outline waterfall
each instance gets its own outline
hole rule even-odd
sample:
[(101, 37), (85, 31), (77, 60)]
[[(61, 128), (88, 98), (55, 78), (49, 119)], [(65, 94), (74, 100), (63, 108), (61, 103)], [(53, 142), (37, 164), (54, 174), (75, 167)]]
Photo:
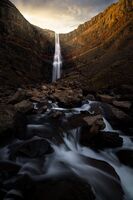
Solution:
[(55, 51), (53, 65), (53, 69), (52, 82), (57, 81), (55, 80), (60, 79), (61, 75), (61, 65), (62, 67), (61, 52), (60, 43), (59, 34), (57, 33), (55, 33)]

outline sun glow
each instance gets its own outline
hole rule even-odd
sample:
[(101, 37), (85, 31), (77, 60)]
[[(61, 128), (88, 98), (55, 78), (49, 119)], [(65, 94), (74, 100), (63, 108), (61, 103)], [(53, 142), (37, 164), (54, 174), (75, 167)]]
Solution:
[(67, 15), (58, 13), (54, 11), (50, 10), (45, 10), (41, 9), (37, 10), (33, 9), (30, 7), (25, 7), (21, 5), (20, 7), (19, 5), (19, 9), (22, 14), (30, 23), (40, 27), (41, 28), (52, 30), (56, 32), (57, 33), (66, 33), (71, 31), (77, 28), (78, 24), (72, 16)]
[(42, 28), (52, 30), (56, 32), (57, 33), (66, 33), (71, 31), (75, 29), (79, 25), (74, 25), (70, 24), (70, 26), (68, 22), (65, 18), (65, 20), (61, 19), (63, 20), (57, 20), (59, 19), (51, 16), (52, 15), (47, 16), (49, 15), (42, 15), (42, 16), (35, 14), (28, 14), (27, 12), (23, 12), (24, 17), (31, 23)]
[(104, 0), (101, 0), (101, 3), (99, 3), (99, 0), (94, 1), (88, 0), (50, 0), (37, 0), (39, 1), (31, 0), (11, 0), (19, 10), (22, 14), (30, 23), (40, 27), (40, 28), (49, 29), (54, 31), (58, 33), (66, 33), (71, 31), (77, 28), (79, 24), (81, 24), (90, 19), (102, 10), (110, 1), (114, 2), (118, 0), (106, 0), (108, 2), (106, 4)]

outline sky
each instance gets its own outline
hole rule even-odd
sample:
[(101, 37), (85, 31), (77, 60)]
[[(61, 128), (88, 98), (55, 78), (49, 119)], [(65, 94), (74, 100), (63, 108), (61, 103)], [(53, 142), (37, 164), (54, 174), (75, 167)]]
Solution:
[(83, 23), (89, 20), (103, 10), (109, 5), (112, 3), (118, 1), (116, 0), (11, 0), (29, 22), (42, 28), (47, 29), (53, 30), (58, 33), (66, 33), (71, 31), (78, 27), (78, 25)]

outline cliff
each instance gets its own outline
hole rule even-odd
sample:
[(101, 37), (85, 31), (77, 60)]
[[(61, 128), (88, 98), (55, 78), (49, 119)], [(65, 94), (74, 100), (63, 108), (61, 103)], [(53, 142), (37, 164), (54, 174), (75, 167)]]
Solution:
[(20, 87), (23, 85), (34, 83), (37, 83), (41, 81), (50, 81), (51, 77), (52, 69), (52, 58), (54, 51), (54, 32), (47, 30), (42, 29), (33, 25), (28, 22), (11, 2), (7, 0), (1, 0), (0, 3), (0, 62), (0, 83), (1, 87), (5, 86), (16, 87)]
[(81, 87), (91, 88), (95, 89), (103, 87), (117, 87), (121, 84), (133, 84), (132, 52), (133, 48), (133, 40), (132, 36), (133, 22), (133, 1), (129, 0), (120, 0), (119, 2), (111, 5), (105, 11), (94, 17), (89, 21), (81, 25), (74, 31), (64, 35), (65, 34), (61, 35), (61, 43), (63, 46), (63, 53), (65, 69), (67, 74), (66, 79), (69, 80), (77, 80), (81, 83)]

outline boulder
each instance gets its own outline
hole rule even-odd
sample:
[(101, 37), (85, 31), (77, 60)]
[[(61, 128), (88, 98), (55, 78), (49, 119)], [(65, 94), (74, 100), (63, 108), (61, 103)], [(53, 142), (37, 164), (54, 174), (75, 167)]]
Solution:
[(73, 175), (66, 177), (62, 177), (57, 179), (49, 180), (47, 184), (45, 184), (44, 190), (42, 185), (40, 188), (38, 186), (39, 192), (38, 190), (38, 195), (36, 195), (36, 199), (41, 200), (43, 199), (42, 196), (45, 198), (46, 195), (49, 200), (55, 199), (56, 200), (74, 200), (79, 199), (90, 200), (94, 200), (95, 198), (95, 197), (92, 190), (90, 185), (81, 179), (77, 177), (71, 176)]
[(14, 105), (14, 106), (16, 110), (17, 111), (22, 113), (26, 113), (24, 114), (29, 113), (33, 110), (33, 104), (28, 100), (24, 100), (22, 101), (21, 102)]
[(19, 138), (20, 139), (24, 139), (26, 137), (27, 123), (27, 118), (25, 114), (23, 113), (17, 112), (15, 116), (14, 125), (14, 133), (15, 137)]
[(62, 117), (62, 121), (60, 122), (60, 126), (67, 132), (69, 130), (76, 129), (78, 127), (83, 127), (81, 126), (86, 125), (86, 123), (83, 118), (89, 115), (87, 114), (89, 113), (82, 113), (80, 114), (73, 115), (69, 114), (71, 115), (67, 117), (63, 116), (65, 117)]
[(9, 99), (8, 103), (13, 104), (17, 103), (25, 99), (26, 99), (27, 95), (26, 91), (20, 88), (19, 88), (17, 92)]
[(113, 103), (114, 106), (124, 109), (129, 110), (131, 108), (132, 104), (130, 101), (118, 101), (114, 100)]
[(58, 111), (53, 111), (50, 116), (51, 118), (55, 118), (56, 119), (62, 116), (64, 114), (62, 112)]
[(87, 126), (82, 127), (81, 133), (80, 136), (80, 143), (83, 145), (88, 146), (90, 145), (92, 140), (100, 134), (100, 130), (104, 129), (105, 127), (105, 126), (102, 115), (99, 115), (95, 116), (88, 116), (83, 118), (83, 119), (86, 123)]
[(6, 105), (2, 104), (1, 106), (0, 104), (0, 134), (8, 131), (13, 129), (14, 127), (15, 118), (16, 114), (16, 111), (12, 105)]
[[(90, 184), (85, 181), (72, 173), (68, 172), (70, 173), (62, 174), (59, 176), (52, 177), (48, 176), (49, 177), (43, 180), (45, 181), (41, 181), (41, 177), (40, 176), (40, 182), (38, 177), (37, 180), (39, 181), (34, 180), (33, 181), (31, 177), (29, 177), (21, 179), (21, 187), (25, 189), (23, 190), (27, 192), (24, 193), (24, 199), (27, 199), (27, 193), (29, 198), (31, 199), (38, 200), (42, 200), (47, 198), (49, 200), (74, 200), (78, 199), (89, 200), (94, 200), (95, 198), (95, 196), (91, 187)], [(25, 186), (28, 185), (29, 183), (29, 187), (27, 187)]]
[(113, 96), (107, 95), (98, 94), (97, 96), (99, 100), (105, 103), (107, 103), (111, 104), (115, 98)]
[(133, 150), (129, 149), (123, 149), (118, 151), (117, 150), (116, 154), (120, 161), (124, 164), (128, 166), (133, 167)]
[(99, 131), (100, 130), (105, 128), (105, 124), (103, 120), (103, 116), (101, 115), (98, 115), (94, 116), (90, 116), (84, 117), (84, 120), (88, 125), (89, 126), (91, 127), (90, 132), (93, 133), (93, 132), (98, 133)]
[(11, 190), (5, 195), (4, 200), (14, 200), (12, 199), (24, 200), (24, 198), (22, 192), (18, 190), (14, 189)]
[(24, 114), (20, 113), (17, 112), (13, 105), (0, 105), (0, 134), (3, 136), (7, 136), (7, 134), (11, 134), (12, 132), (15, 136), (19, 137), (23, 137), (26, 132), (26, 128), (27, 122), (26, 116)]
[(101, 108), (101, 103), (97, 102), (92, 103), (91, 101), (91, 105), (90, 112), (95, 114), (96, 115), (103, 115), (103, 110)]
[(109, 119), (115, 121), (113, 122), (117, 121), (117, 123), (121, 123), (122, 126), (126, 126), (132, 124), (133, 120), (132, 117), (131, 117), (123, 111), (111, 105), (107, 105), (108, 113), (107, 112), (108, 118), (111, 118)]
[(98, 137), (94, 139), (95, 141), (96, 146), (100, 148), (112, 148), (121, 147), (123, 144), (123, 140), (119, 135), (118, 133), (106, 132), (101, 132), (98, 136)]
[(34, 97), (34, 96), (29, 99), (34, 102), (39, 103), (41, 102), (41, 99), (38, 97)]
[(63, 90), (56, 89), (52, 96), (53, 96), (56, 101), (59, 101), (60, 105), (63, 106), (69, 107), (73, 107), (79, 104), (79, 102), (80, 104), (83, 96), (82, 94), (82, 90), (76, 89), (72, 90), (71, 88), (67, 88)]
[(118, 95), (114, 96), (116, 97), (116, 100), (121, 101), (133, 101), (133, 94), (131, 93), (127, 94), (127, 93), (120, 95)]
[(46, 105), (42, 106), (41, 107), (39, 106), (38, 105), (38, 109), (34, 109), (34, 113), (37, 114), (42, 114), (46, 112), (48, 108), (48, 106)]
[(24, 141), (17, 143), (19, 144), (14, 144), (10, 146), (10, 159), (13, 159), (17, 157), (18, 155), (19, 157), (23, 156), (31, 158), (39, 157), (49, 153), (53, 152), (53, 151), (48, 141), (47, 141), (43, 138), (42, 138), (35, 136), (34, 137), (30, 139), (23, 142)]
[(87, 100), (91, 101), (95, 101), (96, 100), (94, 96), (95, 95), (89, 94), (84, 98)]

